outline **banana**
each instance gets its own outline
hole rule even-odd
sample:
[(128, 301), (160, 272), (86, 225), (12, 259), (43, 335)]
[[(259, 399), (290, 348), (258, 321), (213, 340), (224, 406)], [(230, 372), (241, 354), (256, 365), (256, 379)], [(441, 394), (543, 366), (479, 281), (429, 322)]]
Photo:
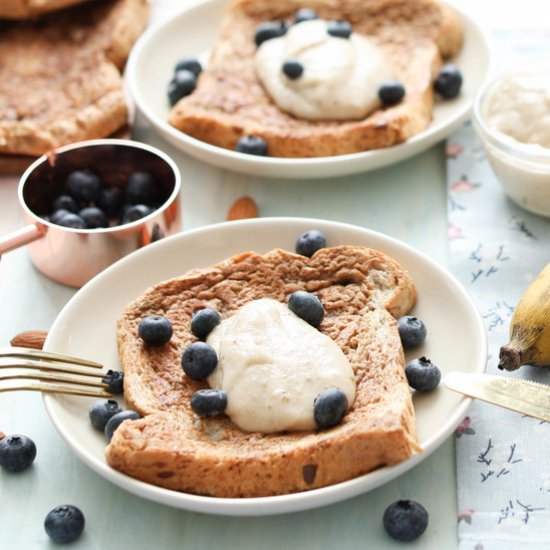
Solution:
[(521, 365), (546, 366), (550, 365), (550, 262), (529, 285), (515, 308), (510, 323), (509, 343), (500, 349), (498, 368), (510, 371), (517, 370)]

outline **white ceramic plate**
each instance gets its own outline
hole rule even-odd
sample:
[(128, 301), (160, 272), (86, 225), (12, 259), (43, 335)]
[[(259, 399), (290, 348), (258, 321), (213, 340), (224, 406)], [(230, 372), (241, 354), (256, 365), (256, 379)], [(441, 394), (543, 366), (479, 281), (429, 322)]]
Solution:
[(464, 26), (465, 36), (463, 50), (453, 62), (461, 69), (464, 79), (463, 89), (459, 97), (450, 101), (438, 101), (434, 111), (434, 118), (428, 129), (404, 143), (389, 148), (339, 156), (302, 159), (289, 159), (248, 155), (213, 146), (184, 134), (168, 124), (169, 105), (166, 96), (166, 87), (172, 76), (174, 67), (179, 58), (186, 55), (203, 57), (215, 40), (218, 28), (229, 0), (206, 0), (150, 27), (141, 37), (132, 50), (126, 70), (128, 88), (137, 108), (151, 125), (169, 142), (182, 151), (205, 162), (233, 171), (260, 176), (297, 179), (334, 177), (367, 171), (395, 163), (419, 153), (445, 138), (468, 117), (476, 90), (482, 85), (489, 71), (490, 55), (487, 39), (475, 23), (464, 14), (460, 14)]
[[(397, 259), (410, 273), (418, 287), (419, 299), (414, 312), (427, 323), (428, 333), (426, 342), (414, 355), (427, 355), (445, 372), (457, 370), (483, 372), (487, 354), (484, 326), (472, 302), (457, 281), (429, 258), (391, 238), (359, 227), (333, 222), (296, 218), (266, 218), (224, 223), (182, 233), (150, 245), (124, 258), (96, 277), (76, 293), (57, 318), (49, 333), (45, 346), (49, 350), (84, 357), (101, 362), (108, 368), (119, 368), (115, 336), (115, 322), (127, 304), (151, 285), (181, 274), (190, 268), (203, 267), (245, 250), (253, 250), (262, 253), (277, 247), (292, 251), (297, 237), (306, 230), (316, 228), (326, 232), (329, 246), (343, 244), (367, 245), (385, 252)], [(446, 440), (462, 420), (471, 401), (441, 386), (436, 391), (414, 398), (419, 438), (423, 451), (399, 465), (384, 468), (343, 483), (298, 494), (252, 499), (222, 499), (175, 492), (135, 480), (110, 468), (104, 460), (104, 437), (89, 423), (88, 410), (93, 398), (61, 396), (44, 396), (46, 408), (57, 429), (73, 450), (87, 465), (111, 482), (142, 497), (187, 510), (226, 515), (258, 515), (282, 513), (318, 507), (352, 497), (378, 487), (418, 464)]]

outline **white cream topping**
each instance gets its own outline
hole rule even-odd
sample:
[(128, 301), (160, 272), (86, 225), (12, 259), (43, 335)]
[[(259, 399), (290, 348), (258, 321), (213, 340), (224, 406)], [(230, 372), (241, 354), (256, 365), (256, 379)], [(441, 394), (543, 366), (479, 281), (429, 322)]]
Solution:
[(550, 148), (550, 76), (549, 67), (542, 71), (540, 67), (532, 71), (518, 71), (503, 78), (492, 90), (485, 103), (484, 116), (488, 126), (508, 136), (521, 143)]
[(313, 405), (316, 397), (325, 389), (338, 388), (345, 392), (350, 407), (355, 397), (355, 380), (353, 371), (345, 355), (334, 341), (297, 316), (284, 304), (272, 299), (261, 299), (247, 303), (232, 316), (222, 321), (208, 336), (207, 341), (217, 351), (219, 361), (214, 373), (207, 379), (211, 387), (225, 390), (228, 398), (226, 413), (242, 430), (269, 433), (280, 431), (314, 429)]
[[(326, 21), (318, 19), (293, 25), (284, 36), (264, 41), (257, 50), (255, 64), (257, 75), (272, 99), (280, 109), (290, 113), (299, 118), (314, 120), (347, 120), (362, 119), (379, 106), (378, 89), (382, 83), (395, 78), (389, 64), (378, 47), (365, 36), (353, 32), (349, 38), (334, 37), (328, 34)], [(282, 70), (283, 63), (288, 60), (298, 60), (304, 67), (303, 75), (295, 79), (288, 78)]]

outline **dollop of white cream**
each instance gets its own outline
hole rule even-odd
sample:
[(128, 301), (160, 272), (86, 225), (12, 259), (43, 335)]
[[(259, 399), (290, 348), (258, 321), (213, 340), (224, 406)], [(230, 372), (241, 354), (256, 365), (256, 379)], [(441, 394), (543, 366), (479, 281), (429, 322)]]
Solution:
[(313, 414), (315, 398), (325, 389), (338, 388), (344, 392), (351, 407), (355, 397), (355, 380), (353, 371), (345, 355), (334, 341), (297, 316), (284, 304), (272, 299), (260, 299), (247, 303), (232, 316), (224, 320), (209, 334), (207, 341), (218, 353), (218, 365), (208, 381), (212, 388), (222, 389), (227, 393), (228, 401), (226, 412), (235, 424), (245, 431), (274, 432), (312, 429), (316, 427)]
[[(256, 53), (255, 66), (258, 77), (272, 99), (279, 108), (299, 118), (314, 120), (351, 120), (362, 119), (379, 106), (378, 89), (383, 82), (394, 79), (390, 65), (379, 48), (366, 36), (354, 33), (348, 38), (335, 37), (328, 34), (326, 21), (319, 19), (292, 25), (284, 36), (263, 41)], [(298, 60), (304, 67), (303, 75), (295, 79), (288, 78), (282, 70), (283, 63), (288, 60)]]
[(550, 148), (550, 75), (549, 66), (544, 70), (538, 69), (531, 71), (518, 71), (504, 77), (491, 91), (486, 100), (484, 110), (484, 117), (488, 126), (512, 138), (518, 142), (546, 148)]

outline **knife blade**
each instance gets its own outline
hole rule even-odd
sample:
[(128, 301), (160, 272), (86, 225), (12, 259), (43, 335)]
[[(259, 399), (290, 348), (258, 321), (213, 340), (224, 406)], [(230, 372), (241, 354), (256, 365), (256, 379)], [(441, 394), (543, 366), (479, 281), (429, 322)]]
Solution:
[(550, 386), (513, 377), (480, 373), (450, 372), (444, 377), (444, 383), (447, 388), (458, 393), (500, 406), (516, 412), (550, 422)]

